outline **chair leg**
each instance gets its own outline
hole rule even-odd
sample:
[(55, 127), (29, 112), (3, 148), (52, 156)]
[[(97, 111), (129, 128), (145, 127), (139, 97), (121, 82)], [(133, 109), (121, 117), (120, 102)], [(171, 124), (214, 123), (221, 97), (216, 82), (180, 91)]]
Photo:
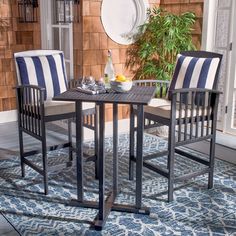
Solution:
[(47, 154), (46, 137), (46, 131), (45, 124), (42, 120), (42, 129), (41, 127), (42, 131), (42, 153), (43, 169), (44, 186), (44, 192), (46, 196), (48, 193), (48, 165)]
[(210, 153), (209, 164), (210, 170), (208, 176), (208, 189), (214, 188), (213, 187), (213, 180), (214, 166), (215, 150), (215, 137), (212, 137), (211, 141), (210, 142)]
[(95, 153), (95, 179), (98, 179), (99, 171), (98, 155), (99, 150), (98, 139), (99, 139), (98, 134), (98, 111), (99, 113), (98, 108), (98, 106), (95, 107), (96, 111), (94, 117), (94, 137)]
[[(216, 127), (217, 119), (216, 121), (217, 113), (217, 106), (214, 111), (214, 113), (212, 123), (211, 131), (212, 137), (210, 143), (209, 161), (209, 165), (210, 169), (208, 177), (208, 187), (209, 189), (213, 188), (213, 178), (214, 168), (215, 150), (216, 132)], [(218, 104), (219, 98), (218, 96), (216, 99), (216, 104)]]
[(134, 156), (134, 124), (135, 126), (134, 121), (133, 107), (131, 104), (130, 109), (130, 139), (129, 156), (129, 180), (133, 180), (134, 178), (134, 161), (132, 159)]
[(25, 166), (23, 154), (24, 153), (23, 140), (23, 133), (20, 129), (19, 127), (19, 142), (20, 152), (21, 168), (21, 173), (22, 177), (25, 177)]
[(168, 154), (168, 161), (167, 165), (168, 171), (168, 202), (174, 201), (173, 200), (174, 182), (174, 164), (175, 146), (175, 119), (172, 119), (169, 129), (169, 133), (168, 148), (169, 153)]
[(46, 147), (46, 143), (43, 139), (42, 144), (42, 152), (43, 166), (43, 170), (44, 186), (44, 192), (46, 196), (48, 193), (48, 167), (47, 154)]
[(169, 169), (168, 167), (169, 172), (168, 181), (168, 202), (169, 202), (173, 201), (173, 197), (174, 185), (174, 152), (171, 152), (170, 150), (168, 157), (168, 163)]
[(73, 150), (72, 145), (72, 120), (70, 119), (68, 119), (68, 135), (69, 149), (69, 162), (72, 162), (73, 160), (73, 152), (72, 148)]

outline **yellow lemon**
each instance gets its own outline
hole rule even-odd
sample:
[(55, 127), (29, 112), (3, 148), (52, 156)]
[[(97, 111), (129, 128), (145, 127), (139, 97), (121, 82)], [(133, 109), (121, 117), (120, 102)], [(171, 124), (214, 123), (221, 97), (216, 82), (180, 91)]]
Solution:
[(115, 81), (118, 82), (123, 82), (130, 81), (123, 75), (117, 75)]

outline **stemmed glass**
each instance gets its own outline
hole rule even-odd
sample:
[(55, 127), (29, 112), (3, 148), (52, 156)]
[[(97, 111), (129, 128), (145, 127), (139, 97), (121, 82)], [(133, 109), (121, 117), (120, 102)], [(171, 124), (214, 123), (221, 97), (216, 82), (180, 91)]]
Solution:
[(97, 94), (101, 93), (105, 93), (106, 91), (104, 84), (102, 81), (98, 81), (96, 82), (94, 77), (92, 76), (87, 76), (83, 77), (81, 85), (82, 88), (88, 90), (93, 91)]
[(87, 89), (94, 90), (95, 84), (96, 86), (95, 80), (93, 76), (85, 76), (84, 78), (83, 76), (82, 83), (82, 87), (83, 89)]

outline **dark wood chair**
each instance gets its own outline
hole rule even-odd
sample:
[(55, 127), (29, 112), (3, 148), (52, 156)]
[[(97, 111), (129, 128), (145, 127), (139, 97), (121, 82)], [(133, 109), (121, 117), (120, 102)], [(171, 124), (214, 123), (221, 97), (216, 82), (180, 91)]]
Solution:
[[(25, 165), (29, 166), (43, 176), (44, 182), (44, 193), (48, 194), (48, 171), (58, 170), (59, 166), (58, 165), (48, 166), (47, 151), (67, 147), (69, 148), (69, 158), (65, 166), (70, 166), (72, 163), (73, 146), (72, 148), (72, 133), (71, 126), (72, 122), (75, 117), (75, 102), (67, 102), (53, 101), (52, 98), (62, 92), (66, 91), (69, 87), (76, 86), (80, 81), (74, 80), (69, 83), (67, 79), (63, 52), (56, 50), (33, 50), (29, 51), (19, 52), (14, 54), (18, 84), (16, 91), (18, 118), (19, 141), (22, 176), (25, 177)], [(47, 147), (46, 126), (47, 122), (62, 120), (68, 120), (68, 139), (65, 144), (56, 145), (52, 147)], [(84, 126), (95, 131), (96, 129), (96, 122), (95, 105), (92, 103), (85, 103), (83, 106), (83, 115)], [(23, 132), (40, 141), (41, 143), (41, 150), (24, 151)], [(42, 167), (40, 167), (26, 157), (31, 156), (42, 151)], [(96, 132), (94, 132), (96, 137)]]
[[(179, 54), (171, 83), (156, 80), (142, 81), (134, 81), (135, 85), (140, 86), (156, 86), (158, 98), (154, 98), (149, 105), (144, 108), (144, 112), (145, 122), (144, 127), (149, 128), (162, 125), (168, 126), (168, 150), (155, 154), (144, 157), (143, 165), (147, 168), (167, 178), (168, 178), (168, 202), (173, 200), (174, 183), (192, 178), (204, 174), (208, 173), (208, 188), (213, 188), (213, 181), (215, 150), (216, 125), (217, 113), (220, 92), (216, 90), (219, 76), (220, 65), (222, 58), (221, 54), (203, 51), (186, 51)], [(202, 164), (205, 165), (205, 168), (180, 176), (176, 176), (174, 171), (175, 157), (176, 153)], [(188, 144), (197, 142), (210, 139), (210, 144), (209, 159), (205, 160), (199, 156), (194, 156), (180, 147)], [(134, 148), (134, 135), (135, 127), (134, 116), (132, 116), (130, 122), (130, 161), (129, 176), (132, 181), (133, 177), (133, 166), (135, 161)], [(161, 165), (150, 163), (151, 159), (167, 155), (167, 163), (165, 168)], [(135, 107), (132, 108), (135, 115)]]

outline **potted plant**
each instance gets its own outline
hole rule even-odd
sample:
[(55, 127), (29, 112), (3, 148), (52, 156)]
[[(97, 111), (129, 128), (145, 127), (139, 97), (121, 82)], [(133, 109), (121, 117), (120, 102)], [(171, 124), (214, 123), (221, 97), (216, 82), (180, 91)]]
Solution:
[(155, 6), (153, 9), (149, 9), (146, 23), (140, 26), (138, 34), (136, 36), (136, 42), (127, 48), (127, 54), (126, 67), (132, 71), (134, 75), (134, 79), (147, 79), (170, 80), (173, 72), (177, 54), (181, 51), (195, 49), (192, 40), (191, 31), (195, 21), (195, 17), (194, 13), (187, 12), (180, 15), (175, 15)]

